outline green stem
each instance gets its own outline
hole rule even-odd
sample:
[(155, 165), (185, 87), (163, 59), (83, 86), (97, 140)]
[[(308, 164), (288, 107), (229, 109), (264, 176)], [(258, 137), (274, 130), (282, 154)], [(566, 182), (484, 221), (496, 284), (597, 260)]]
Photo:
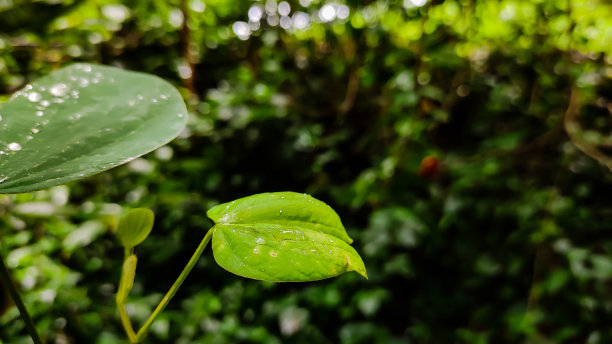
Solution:
[(124, 305), (122, 303), (121, 305), (117, 304), (123, 326), (131, 343), (133, 344), (138, 342), (135, 332), (132, 326), (131, 322)]
[(8, 270), (2, 257), (0, 255), (0, 276), (12, 297), (16, 305), (25, 324), (27, 330), (34, 343), (35, 344), (44, 344), (40, 337), (30, 316), (17, 290), (13, 284)]
[[(125, 280), (127, 277), (133, 281), (133, 275), (129, 276), (125, 276), (125, 268), (122, 273), (121, 280), (119, 285), (119, 289), (116, 300), (117, 307), (119, 312), (122, 324), (127, 335), (131, 343), (138, 343), (135, 332), (128, 314), (125, 308), (125, 298), (129, 292), (129, 289), (126, 293), (120, 288), (124, 288)], [(124, 267), (127, 260), (132, 254), (132, 248), (126, 248), (124, 258)], [(118, 295), (123, 295), (121, 297)]]
[(194, 253), (181, 273), (170, 289), (163, 298), (157, 307), (149, 317), (136, 335), (137, 342), (142, 342), (152, 324), (163, 310), (164, 310), (170, 301), (195, 265), (211, 238), (214, 230), (213, 226), (206, 234)]

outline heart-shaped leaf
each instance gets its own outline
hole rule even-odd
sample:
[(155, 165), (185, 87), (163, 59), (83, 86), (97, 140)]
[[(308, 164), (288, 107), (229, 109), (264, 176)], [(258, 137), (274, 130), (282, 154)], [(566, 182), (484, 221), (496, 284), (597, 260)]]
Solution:
[(154, 214), (150, 209), (142, 208), (136, 208), (130, 210), (120, 221), (117, 230), (117, 234), (124, 247), (135, 247), (147, 238), (152, 229), (154, 221)]
[(294, 226), (298, 225), (302, 227), (334, 236), (350, 244), (352, 240), (348, 235), (337, 213), (325, 203), (314, 198), (310, 195), (292, 192), (278, 192), (274, 193), (261, 193), (216, 206), (207, 211), (207, 216), (217, 223), (222, 224), (247, 224), (260, 223), (275, 224), (285, 226)]
[(355, 271), (367, 278), (363, 261), (358, 254), (347, 242), (351, 241), (341, 223), (337, 214), (326, 204), (307, 195), (288, 192), (259, 194), (216, 206), (207, 213), (215, 222), (212, 244), (214, 257), (218, 264), (232, 273), (249, 278), (271, 281), (285, 282), (312, 281), (336, 276), (348, 271)]
[(178, 135), (185, 125), (187, 111), (181, 96), (171, 84), (155, 76), (105, 66), (85, 64), (75, 64), (56, 71), (32, 83), (13, 95), (9, 101), (0, 105), (0, 193), (15, 193), (26, 192), (64, 183), (97, 173), (125, 163), (166, 143)]

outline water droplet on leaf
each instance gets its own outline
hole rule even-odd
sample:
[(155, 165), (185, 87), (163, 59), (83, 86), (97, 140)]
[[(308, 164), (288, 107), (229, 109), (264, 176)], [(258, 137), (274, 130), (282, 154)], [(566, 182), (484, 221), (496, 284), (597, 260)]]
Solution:
[(7, 148), (12, 151), (18, 151), (22, 149), (21, 145), (18, 143), (14, 142), (7, 144)]
[(68, 86), (62, 83), (60, 83), (52, 86), (49, 90), (49, 91), (53, 96), (57, 97), (61, 97), (66, 95), (68, 91)]
[(32, 102), (37, 102), (41, 100), (42, 98), (41, 94), (40, 94), (36, 92), (32, 92), (27, 95), (28, 100)]

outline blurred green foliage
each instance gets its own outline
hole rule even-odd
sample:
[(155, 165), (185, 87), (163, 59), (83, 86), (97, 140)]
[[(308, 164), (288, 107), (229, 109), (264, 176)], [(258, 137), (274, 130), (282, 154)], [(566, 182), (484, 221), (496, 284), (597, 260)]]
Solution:
[[(145, 320), (211, 225), (204, 212), (215, 204), (258, 192), (290, 190), (309, 193), (336, 208), (365, 262), (370, 280), (363, 280), (355, 273), (316, 283), (278, 284), (241, 279), (217, 267), (208, 251), (147, 338), (149, 343), (609, 343), (612, 339), (612, 244), (607, 220), (612, 213), (608, 198), (612, 185), (608, 156), (612, 106), (612, 5), (603, 0), (434, 0), (320, 2), (307, 0), (284, 2), (218, 1), (0, 0), (0, 92), (3, 100), (29, 81), (73, 61), (98, 62), (156, 74), (179, 86), (191, 109), (189, 126), (177, 140), (127, 165), (71, 184), (28, 194), (0, 197), (0, 252), (10, 265), (42, 334), (52, 343), (121, 343), (124, 337), (113, 301), (124, 252), (113, 235), (118, 215), (136, 206), (154, 209), (157, 220), (152, 236), (137, 248), (140, 263), (127, 310), (137, 322)], [(15, 308), (0, 318), (0, 341), (26, 344), (27, 338)]]

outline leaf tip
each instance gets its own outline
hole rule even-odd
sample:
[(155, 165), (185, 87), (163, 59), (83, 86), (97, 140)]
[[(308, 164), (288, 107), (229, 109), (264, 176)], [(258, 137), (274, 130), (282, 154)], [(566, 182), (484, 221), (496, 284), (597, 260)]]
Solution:
[(365, 280), (369, 280), (366, 269), (364, 268), (366, 267), (361, 267), (363, 268), (353, 270), (365, 278), (367, 279)]
[(347, 259), (347, 271), (354, 271), (356, 272), (367, 279), (369, 279), (367, 274), (367, 270), (366, 269), (363, 261), (359, 255), (356, 256), (357, 259), (351, 260), (352, 259)]

